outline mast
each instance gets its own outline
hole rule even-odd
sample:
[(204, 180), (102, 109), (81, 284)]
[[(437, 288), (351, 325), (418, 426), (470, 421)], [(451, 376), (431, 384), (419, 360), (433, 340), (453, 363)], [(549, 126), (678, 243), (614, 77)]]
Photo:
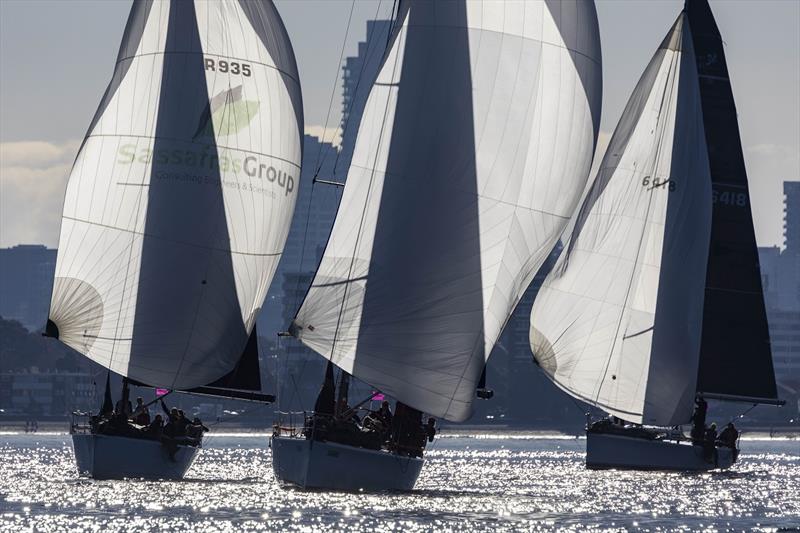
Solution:
[(748, 401), (756, 403), (777, 403), (777, 393), (757, 247), (755, 238), (748, 182), (741, 143), (736, 110), (721, 36), (707, 0), (687, 0), (685, 8), (692, 31), (702, 101), (704, 129), (708, 150), (713, 193), (711, 240), (707, 269), (702, 342), (697, 391), (708, 398)]
[(295, 60), (286, 30), (271, 1), (220, 0), (216, 1), (134, 1), (111, 82), (91, 123), (72, 170), (66, 195), (47, 333), (113, 371), (135, 382), (172, 389), (221, 392), (223, 388), (260, 389), (255, 322), (281, 254), (294, 208), (302, 151), (302, 102)]
[(572, 3), (530, 2), (512, 3), (440, 2), (402, 1), (383, 63), (367, 100), (336, 221), (317, 273), (290, 329), (299, 340), (357, 378), (412, 407), (456, 422), (469, 418), (478, 378), (505, 322), (562, 231), (584, 187), (596, 139), (601, 97), (600, 45), (595, 9), (589, 0)]

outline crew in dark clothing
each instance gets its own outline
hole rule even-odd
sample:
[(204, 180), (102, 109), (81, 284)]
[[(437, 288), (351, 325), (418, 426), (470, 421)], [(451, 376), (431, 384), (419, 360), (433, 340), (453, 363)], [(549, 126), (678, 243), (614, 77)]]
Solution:
[(179, 413), (177, 408), (168, 409), (163, 400), (161, 400), (161, 407), (167, 416), (167, 420), (163, 432), (164, 436), (171, 438), (173, 438), (180, 435), (178, 428)]
[(358, 425), (361, 421), (359, 416), (357, 415), (355, 411), (351, 409), (347, 402), (346, 398), (340, 398), (338, 406), (338, 417), (340, 422), (350, 424), (354, 424)]
[(153, 439), (158, 440), (161, 438), (164, 427), (163, 424), (163, 419), (161, 415), (157, 414), (154, 419), (147, 427), (145, 432), (147, 436)]
[(382, 403), (380, 408), (377, 413), (377, 417), (379, 421), (383, 424), (386, 429), (391, 428), (392, 423), (393, 415), (391, 411), (389, 402), (384, 400)]
[(163, 411), (167, 414), (167, 423), (164, 425), (161, 437), (162, 444), (167, 450), (171, 460), (176, 461), (176, 454), (178, 450), (178, 441), (175, 439), (182, 435), (178, 432), (179, 426), (179, 412), (177, 408), (168, 409), (162, 398), (160, 403)]
[(697, 397), (695, 401), (696, 404), (694, 412), (691, 419), (692, 424), (691, 437), (694, 444), (702, 444), (704, 440), (706, 429), (705, 425), (706, 421), (707, 407), (707, 402), (701, 397)]
[(117, 402), (115, 410), (117, 414), (124, 414), (129, 419), (133, 411), (131, 402), (130, 401), (130, 391), (129, 384), (127, 378), (123, 378), (122, 395), (120, 401)]
[(717, 437), (716, 424), (712, 423), (710, 427), (705, 432), (703, 444), (704, 457), (707, 462), (714, 461), (716, 464), (716, 443)]
[(429, 418), (426, 426), (425, 427), (425, 431), (427, 438), (427, 442), (433, 442), (435, 436), (437, 432), (435, 426), (435, 418)]
[(190, 421), (185, 415), (184, 411), (182, 409), (178, 409), (178, 419), (176, 425), (176, 434), (179, 436), (185, 436), (187, 431), (188, 426), (190, 425)]
[(128, 400), (121, 399), (117, 401), (114, 409), (115, 413), (125, 415), (126, 418), (130, 417), (133, 411), (131, 402)]
[(734, 449), (736, 448), (736, 444), (739, 436), (739, 433), (732, 422), (729, 422), (719, 435), (718, 440), (721, 445)]
[(136, 406), (131, 417), (134, 423), (143, 426), (147, 426), (150, 422), (150, 418), (149, 411), (146, 405), (144, 405), (142, 397), (138, 397), (136, 401)]
[(187, 427), (187, 436), (191, 439), (198, 445), (202, 439), (204, 432), (208, 432), (210, 429), (203, 425), (199, 417), (195, 417), (191, 423)]

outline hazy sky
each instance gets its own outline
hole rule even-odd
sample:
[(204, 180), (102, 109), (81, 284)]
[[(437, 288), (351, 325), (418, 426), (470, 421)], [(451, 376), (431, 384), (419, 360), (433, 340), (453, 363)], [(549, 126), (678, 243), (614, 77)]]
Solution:
[[(79, 144), (112, 73), (117, 52), (131, 2), (127, 0), (0, 0), (0, 247), (29, 242), (56, 246), (63, 195), (69, 170)], [(782, 244), (782, 180), (800, 180), (800, 0), (710, 0), (727, 46), (726, 52), (737, 104), (754, 208), (757, 237), (760, 245)], [(392, 0), (285, 0), (275, 0), (295, 47), (303, 90), (307, 131), (320, 132), (326, 121), (331, 92), (335, 88), (334, 104), (328, 122), (334, 128), (340, 119), (341, 86), (339, 57), (345, 41), (345, 57), (355, 53), (357, 41), (365, 39), (366, 19), (389, 15)], [(683, 0), (597, 0), (603, 52), (604, 87), (600, 147), (602, 151), (640, 74), (682, 7)], [(354, 7), (350, 30), (345, 40), (350, 7)]]

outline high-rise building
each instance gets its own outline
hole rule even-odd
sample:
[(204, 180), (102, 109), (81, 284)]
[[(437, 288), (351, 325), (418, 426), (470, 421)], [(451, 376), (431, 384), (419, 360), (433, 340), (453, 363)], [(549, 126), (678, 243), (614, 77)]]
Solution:
[(770, 333), (772, 351), (776, 377), (780, 388), (779, 395), (789, 401), (789, 405), (800, 410), (800, 182), (788, 182), (784, 183), (784, 207), (783, 211), (784, 247), (759, 248), (759, 255)]
[[(375, 20), (367, 22), (367, 39), (358, 44), (358, 55), (346, 58), (342, 67), (343, 93), (341, 128), (343, 132), (342, 144), (338, 152), (334, 146), (307, 135), (304, 146), (303, 166), (297, 204), (287, 244), (259, 320), (259, 328), (271, 335), (288, 327), (307, 290), (325, 247), (334, 221), (341, 193), (336, 186), (318, 183), (312, 187), (312, 180), (319, 167), (319, 179), (340, 182), (345, 181), (363, 108), (382, 59), (388, 37), (391, 21)], [(324, 359), (292, 338), (282, 338), (278, 343), (278, 370), (281, 380), (279, 398), (281, 409), (308, 408), (319, 388)]]
[(311, 272), (315, 270), (328, 237), (335, 217), (341, 192), (337, 187), (320, 183), (314, 184), (313, 180), (317, 167), (321, 165), (320, 178), (325, 179), (331, 176), (337, 153), (336, 149), (332, 144), (323, 142), (316, 137), (305, 134), (302, 170), (298, 186), (298, 195), (291, 225), (284, 250), (258, 320), (259, 334), (271, 338), (278, 332), (286, 329), (296, 309), (287, 315), (287, 305), (296, 305), (293, 299), (287, 299), (284, 284), (284, 276)]
[(358, 55), (346, 58), (342, 70), (343, 95), (341, 128), (342, 134), (341, 152), (335, 171), (337, 176), (346, 174), (352, 155), (358, 128), (365, 104), (374, 80), (377, 75), (388, 41), (391, 24), (391, 20), (369, 20), (367, 24), (366, 40), (358, 43)]
[(42, 245), (18, 245), (10, 248), (0, 249), (0, 317), (17, 321), (31, 331), (43, 328), (47, 319), (55, 269), (56, 249), (49, 249)]
[(783, 213), (784, 217), (783, 226), (784, 246), (785, 250), (795, 254), (800, 254), (800, 181), (785, 181), (783, 185), (784, 195), (784, 208)]

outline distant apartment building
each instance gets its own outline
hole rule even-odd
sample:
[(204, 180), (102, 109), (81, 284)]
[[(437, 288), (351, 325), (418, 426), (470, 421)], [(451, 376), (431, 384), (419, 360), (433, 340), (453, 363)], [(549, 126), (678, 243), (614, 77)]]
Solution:
[(361, 116), (374, 80), (377, 75), (387, 45), (392, 22), (388, 20), (368, 20), (366, 39), (358, 43), (358, 52), (356, 56), (346, 58), (342, 70), (343, 97), (341, 126), (342, 134), (341, 152), (335, 171), (337, 176), (346, 174), (351, 160)]
[[(260, 335), (270, 336), (287, 329), (307, 291), (320, 260), (332, 228), (342, 191), (338, 186), (319, 183), (312, 185), (315, 174), (321, 179), (343, 183), (346, 177), (363, 108), (384, 53), (391, 21), (377, 20), (367, 22), (367, 39), (358, 44), (358, 55), (346, 58), (342, 67), (343, 93), (341, 128), (344, 132), (340, 149), (306, 134), (304, 146), (303, 167), (295, 212), (286, 246), (259, 320)], [(281, 409), (309, 408), (319, 388), (324, 367), (324, 359), (294, 339), (285, 337), (278, 340), (276, 352), (277, 370), (280, 384), (279, 403)]]
[(24, 415), (31, 416), (65, 416), (75, 410), (86, 411), (97, 407), (94, 381), (90, 373), (76, 372), (38, 372), (33, 368), (30, 372), (8, 373), (0, 373), (0, 409), (4, 416)]
[(28, 245), (22, 244), (8, 248), (0, 249), (0, 317), (17, 321), (31, 331), (39, 330), (45, 325), (49, 308), (57, 251), (41, 245)]
[(341, 192), (338, 187), (319, 183), (314, 185), (313, 180), (317, 167), (321, 166), (319, 177), (323, 179), (330, 179), (337, 152), (336, 148), (330, 143), (326, 143), (314, 136), (304, 135), (303, 162), (294, 214), (283, 253), (264, 303), (258, 322), (259, 335), (274, 339), (277, 332), (287, 329), (289, 323), (285, 311), (286, 304), (291, 302), (286, 297), (283, 278), (287, 275), (293, 275), (299, 272), (313, 272), (316, 268), (323, 248), (328, 238), (336, 213)]
[(800, 399), (800, 182), (788, 182), (784, 183), (784, 205), (783, 214), (784, 246), (759, 248), (759, 256), (770, 331), (773, 358), (777, 380), (782, 389), (779, 394)]
[(784, 248), (791, 251), (795, 254), (800, 254), (800, 181), (785, 181), (783, 185), (784, 197), (784, 208), (783, 212), (784, 218), (783, 230), (784, 242)]

